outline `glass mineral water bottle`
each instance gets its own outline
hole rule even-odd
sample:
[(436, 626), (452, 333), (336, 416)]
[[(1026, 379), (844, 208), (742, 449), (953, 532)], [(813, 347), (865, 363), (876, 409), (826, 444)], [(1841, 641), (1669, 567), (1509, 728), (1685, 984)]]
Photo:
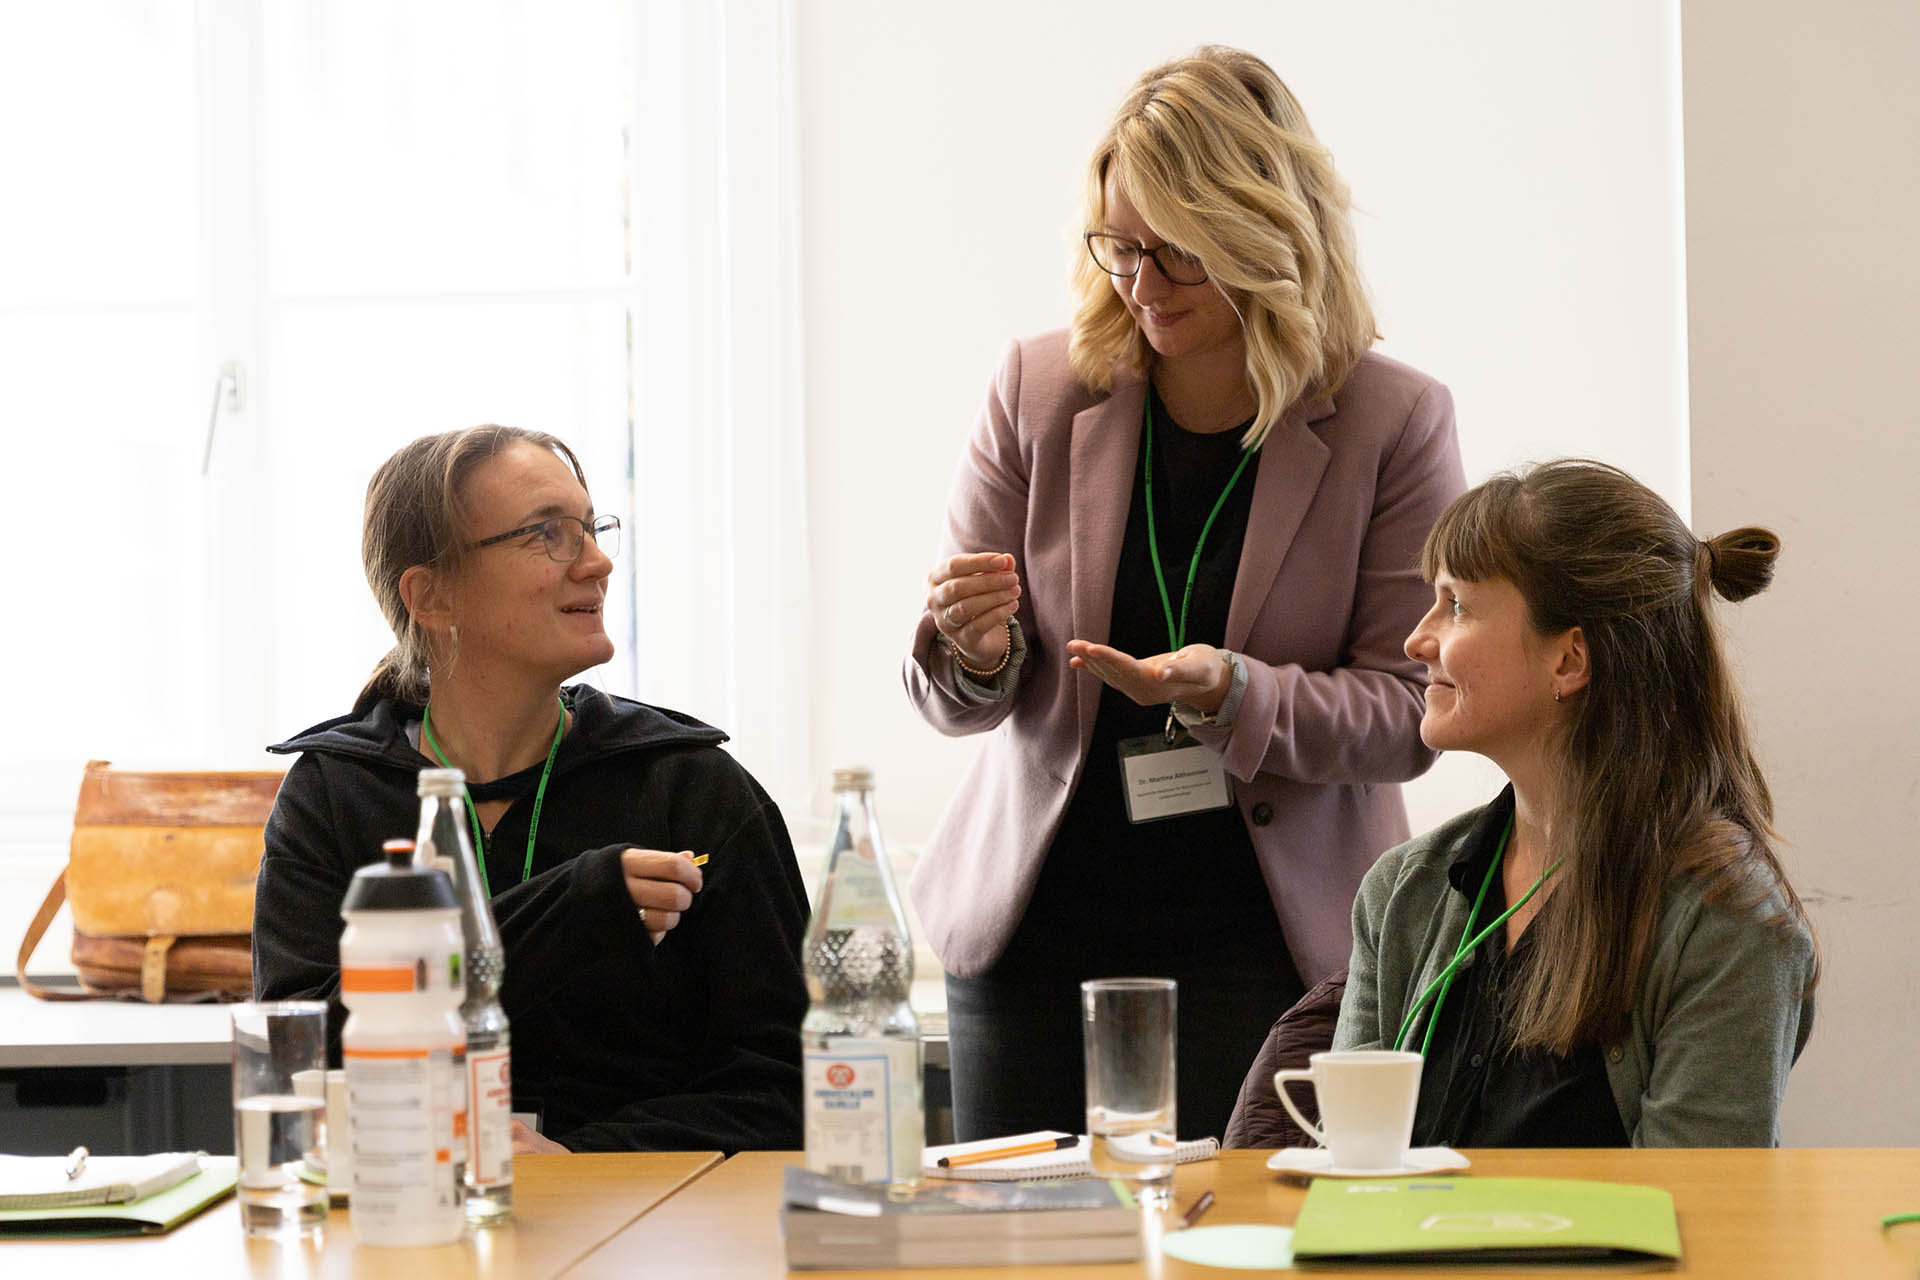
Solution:
[(460, 1010), (466, 1029), (467, 1156), (465, 1202), (467, 1221), (482, 1225), (505, 1222), (512, 1214), (512, 1170), (510, 1044), (509, 1023), (498, 997), (504, 971), (504, 951), (469, 833), (464, 773), (457, 769), (425, 769), (419, 773), (420, 821), (416, 844), (416, 861), (446, 870), (453, 880), (459, 904), (465, 952), (465, 996)]
[(912, 943), (901, 901), (888, 867), (873, 804), (871, 770), (847, 767), (834, 772), (835, 828), (826, 873), (803, 946), (803, 967), (811, 1005), (802, 1026), (806, 1163), (810, 1169), (856, 1182), (908, 1182), (919, 1176), (924, 1127), (921, 1042), (909, 999), (913, 968)]

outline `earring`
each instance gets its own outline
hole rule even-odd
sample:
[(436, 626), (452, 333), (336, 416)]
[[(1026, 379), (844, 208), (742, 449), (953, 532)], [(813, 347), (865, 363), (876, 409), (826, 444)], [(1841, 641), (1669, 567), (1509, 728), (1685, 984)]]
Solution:
[(1555, 688), (1553, 692), (1553, 698), (1556, 703), (1560, 703), (1562, 700), (1562, 692), (1559, 688)]

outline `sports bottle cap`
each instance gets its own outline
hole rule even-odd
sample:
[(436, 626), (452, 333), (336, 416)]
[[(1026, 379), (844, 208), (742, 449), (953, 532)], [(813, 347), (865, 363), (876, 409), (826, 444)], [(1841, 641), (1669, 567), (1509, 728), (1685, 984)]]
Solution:
[(385, 861), (364, 866), (355, 873), (342, 905), (342, 914), (358, 911), (397, 911), (457, 909), (458, 903), (449, 877), (438, 868), (417, 866), (412, 863), (414, 843), (407, 840), (391, 840), (383, 846)]

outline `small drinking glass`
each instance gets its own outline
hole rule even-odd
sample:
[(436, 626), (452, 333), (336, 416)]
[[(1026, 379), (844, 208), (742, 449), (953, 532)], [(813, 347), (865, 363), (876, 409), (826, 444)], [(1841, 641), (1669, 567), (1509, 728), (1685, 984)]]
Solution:
[(327, 1069), (326, 1003), (320, 1002), (240, 1003), (232, 1007), (235, 1148), (238, 1161), (238, 1199), (245, 1235), (284, 1238), (318, 1234), (325, 1221), (328, 1203), (323, 1161), (326, 1099), (299, 1091), (295, 1076)]
[(1090, 1163), (1098, 1176), (1125, 1179), (1142, 1205), (1162, 1209), (1171, 1203), (1176, 1145), (1176, 1028), (1177, 984), (1168, 978), (1115, 978), (1081, 983), (1084, 1031), (1086, 1099)]

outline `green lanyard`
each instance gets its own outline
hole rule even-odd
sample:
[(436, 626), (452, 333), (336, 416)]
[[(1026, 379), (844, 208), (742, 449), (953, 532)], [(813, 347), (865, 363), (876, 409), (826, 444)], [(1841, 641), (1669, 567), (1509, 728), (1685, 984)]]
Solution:
[(1453, 959), (1417, 998), (1405, 1016), (1393, 1045), (1395, 1051), (1403, 1048), (1414, 1019), (1429, 1002), (1433, 1005), (1420, 1052), (1423, 1057), (1428, 1053), (1440, 1012), (1457, 970), (1467, 956), (1532, 898), (1562, 863), (1557, 861), (1547, 868), (1528, 890), (1520, 898), (1477, 934), (1473, 933), (1473, 926), (1493, 878), (1500, 866), (1513, 830), (1513, 822), (1510, 818), (1503, 832), (1494, 858), (1478, 891)]
[(1169, 652), (1176, 652), (1183, 647), (1189, 607), (1203, 547), (1216, 519), (1256, 450), (1245, 451), (1203, 526), (1191, 558), (1177, 627), (1175, 621), (1157, 543), (1157, 528), (1153, 486), (1153, 422), (1151, 410), (1152, 392), (1149, 388), (1145, 410), (1146, 503), (1149, 546), (1154, 572), (1168, 627), (1171, 646)]
[[(535, 845), (544, 796), (566, 725), (566, 711), (564, 700), (559, 700), (560, 713), (555, 732), (538, 785), (526, 846), (522, 882), (530, 878)], [(477, 864), (483, 890), (490, 900), (492, 896), (487, 868), (486, 845), (474, 805), (469, 796), (467, 810), (473, 833)], [(450, 769), (454, 767), (448, 762), (431, 730), (430, 703), (423, 711), (423, 736), (442, 765)]]

